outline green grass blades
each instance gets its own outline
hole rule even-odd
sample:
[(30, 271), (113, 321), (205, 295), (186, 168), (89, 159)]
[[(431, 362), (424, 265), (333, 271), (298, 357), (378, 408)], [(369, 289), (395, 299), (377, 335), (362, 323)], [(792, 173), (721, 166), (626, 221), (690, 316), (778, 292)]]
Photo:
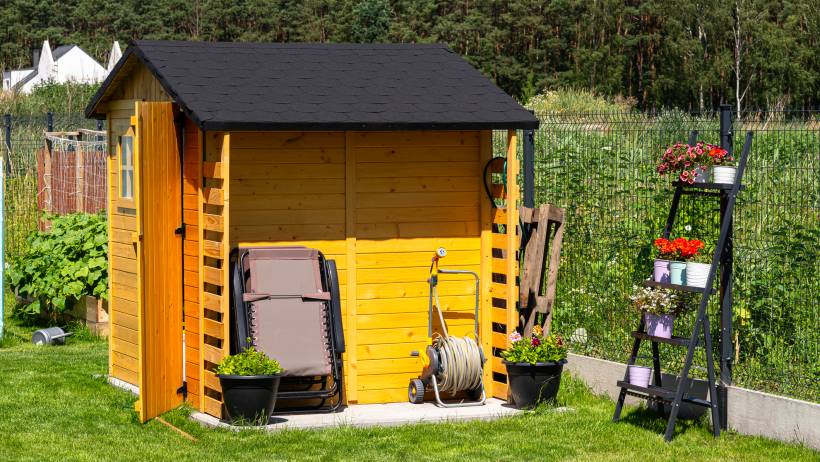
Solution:
[(104, 375), (107, 371), (107, 343), (74, 339), (61, 347), (37, 347), (23, 343), (0, 351), (0, 459), (19, 461), (61, 460), (78, 461), (212, 461), (235, 460), (259, 461), (274, 460), (356, 461), (461, 460), (522, 461), (532, 460), (609, 461), (676, 461), (685, 459), (703, 461), (816, 461), (820, 456), (808, 449), (730, 433), (714, 440), (704, 422), (681, 424), (671, 444), (662, 441), (663, 421), (640, 409), (628, 408), (621, 423), (611, 423), (614, 402), (591, 394), (582, 384), (565, 375), (557, 407), (544, 406), (521, 416), (486, 422), (451, 423), (363, 429), (348, 427), (318, 431), (286, 431), (267, 433), (251, 429), (238, 432), (205, 428), (187, 418), (190, 411), (181, 407), (162, 417), (199, 440), (192, 442), (157, 421), (139, 425), (133, 407), (136, 397), (107, 385)]

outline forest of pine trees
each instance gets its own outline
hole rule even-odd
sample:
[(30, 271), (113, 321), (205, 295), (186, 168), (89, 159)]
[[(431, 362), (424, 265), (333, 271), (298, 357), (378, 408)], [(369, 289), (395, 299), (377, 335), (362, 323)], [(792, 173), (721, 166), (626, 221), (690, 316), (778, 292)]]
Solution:
[(631, 99), (638, 107), (649, 110), (673, 106), (689, 110), (710, 109), (723, 102), (746, 109), (787, 107), (796, 108), (815, 107), (820, 101), (820, 3), (816, 0), (470, 0), (118, 0), (2, 0), (0, 11), (0, 66), (6, 69), (29, 66), (32, 48), (37, 48), (48, 38), (53, 46), (76, 43), (102, 61), (114, 38), (124, 43), (131, 39), (174, 39), (221, 41), (377, 42), (443, 42), (468, 59), (506, 91), (524, 101), (545, 89), (568, 88), (588, 89), (599, 95)]

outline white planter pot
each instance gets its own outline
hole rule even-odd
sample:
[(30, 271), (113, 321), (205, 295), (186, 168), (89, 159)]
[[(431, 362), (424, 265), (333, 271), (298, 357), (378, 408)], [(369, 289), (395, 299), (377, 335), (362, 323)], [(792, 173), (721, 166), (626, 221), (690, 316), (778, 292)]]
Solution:
[(712, 168), (713, 174), (713, 180), (715, 183), (728, 184), (733, 184), (735, 180), (737, 169), (733, 166), (715, 166)]
[(652, 369), (648, 367), (635, 365), (630, 365), (628, 368), (629, 383), (635, 385), (642, 387), (647, 388), (649, 384)]
[(688, 286), (704, 288), (706, 287), (708, 276), (711, 266), (710, 264), (693, 262), (686, 262), (686, 276), (685, 281)]
[(701, 167), (697, 168), (697, 175), (695, 178), (695, 183), (704, 183), (709, 182), (710, 173), (710, 169), (707, 167)]

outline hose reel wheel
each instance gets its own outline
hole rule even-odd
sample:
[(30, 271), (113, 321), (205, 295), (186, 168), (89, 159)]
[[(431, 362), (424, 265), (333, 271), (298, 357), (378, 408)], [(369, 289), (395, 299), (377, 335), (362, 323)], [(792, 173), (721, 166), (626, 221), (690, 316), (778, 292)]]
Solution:
[(408, 389), (408, 398), (410, 403), (416, 404), (420, 404), (424, 402), (425, 383), (420, 379), (414, 379), (410, 381)]

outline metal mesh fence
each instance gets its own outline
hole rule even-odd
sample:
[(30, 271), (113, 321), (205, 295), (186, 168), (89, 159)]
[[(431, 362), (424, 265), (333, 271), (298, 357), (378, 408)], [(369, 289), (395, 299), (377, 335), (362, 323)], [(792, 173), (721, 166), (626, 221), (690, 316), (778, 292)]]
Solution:
[[(538, 114), (543, 126), (535, 133), (535, 203), (552, 203), (568, 209), (555, 318), (556, 330), (571, 338), (572, 349), (579, 353), (622, 362), (627, 359), (632, 342), (629, 332), (637, 327), (638, 314), (630, 308), (628, 296), (652, 272), (652, 239), (661, 235), (673, 193), (670, 177), (659, 177), (655, 170), (658, 156), (667, 145), (687, 139), (690, 130), (697, 130), (701, 140), (719, 144), (718, 113), (690, 114), (672, 112), (649, 116), (642, 114)], [(734, 120), (735, 152), (739, 154), (746, 130), (756, 133), (741, 191), (735, 210), (733, 360), (736, 385), (820, 402), (820, 250), (816, 247), (820, 239), (820, 112), (770, 112), (742, 114)], [(672, 235), (701, 239), (714, 245), (719, 231), (719, 204), (716, 198), (684, 197)], [(684, 349), (661, 348), (667, 373), (680, 372)], [(694, 316), (691, 312), (675, 323), (677, 335), (689, 335)], [(720, 339), (716, 296), (710, 307), (713, 339)], [(705, 362), (702, 356), (696, 359), (695, 375), (705, 375)], [(648, 345), (640, 362), (649, 363)]]
[[(88, 150), (75, 143), (51, 143), (51, 179), (44, 171), (45, 158), (48, 153), (45, 131), (76, 131), (80, 129), (98, 129), (97, 121), (85, 119), (81, 114), (54, 114), (49, 117), (46, 113), (38, 116), (25, 116), (5, 115), (0, 133), (0, 152), (5, 160), (4, 170), (6, 175), (5, 190), (5, 250), (7, 257), (19, 254), (24, 247), (26, 238), (30, 232), (38, 228), (44, 210), (50, 210), (55, 213), (65, 213), (78, 211), (77, 204), (85, 205), (82, 210), (93, 212), (105, 209), (105, 142)], [(51, 189), (51, 204), (45, 204), (46, 199), (43, 194), (47, 184)], [(82, 157), (80, 164), (75, 161), (78, 151)], [(83, 177), (83, 181), (77, 182), (78, 171)], [(77, 202), (77, 195), (82, 195), (81, 201)], [(78, 184), (82, 191), (77, 191)]]
[[(691, 130), (698, 130), (700, 140), (719, 143), (718, 113), (691, 114), (671, 112), (651, 116), (631, 113), (587, 114), (538, 114), (543, 126), (535, 133), (535, 202), (555, 204), (568, 209), (555, 312), (555, 329), (569, 338), (575, 352), (617, 361), (626, 361), (632, 340), (628, 333), (636, 327), (638, 316), (629, 306), (628, 296), (652, 270), (651, 241), (662, 233), (673, 192), (669, 179), (655, 174), (656, 159), (666, 145), (686, 140)], [(735, 151), (739, 154), (745, 131), (752, 130), (755, 136), (742, 191), (735, 210), (734, 283), (734, 380), (737, 385), (820, 402), (820, 209), (820, 111), (754, 113), (735, 115)], [(46, 116), (5, 118), (0, 149), (6, 159), (6, 253), (13, 256), (23, 248), (26, 236), (37, 227), (43, 210), (44, 177), (37, 169), (46, 146), (44, 132), (49, 128)], [(700, 238), (708, 243), (717, 241), (719, 219), (717, 200), (707, 198), (683, 199), (673, 235)], [(53, 201), (62, 196), (52, 210), (62, 213), (76, 206), (77, 164), (70, 144), (52, 151)], [(105, 207), (105, 152), (94, 148), (80, 168), (86, 180), (81, 193), (87, 212)], [(50, 131), (72, 131), (97, 128), (97, 123), (77, 115), (54, 115)], [(683, 351), (670, 347), (661, 349), (667, 372), (680, 370)], [(677, 334), (691, 333), (691, 313), (675, 323)], [(714, 339), (719, 339), (716, 301), (710, 307)], [(705, 375), (704, 357), (696, 357), (695, 375)], [(504, 133), (495, 136), (496, 152), (503, 152)], [(647, 350), (641, 361), (648, 363)]]

